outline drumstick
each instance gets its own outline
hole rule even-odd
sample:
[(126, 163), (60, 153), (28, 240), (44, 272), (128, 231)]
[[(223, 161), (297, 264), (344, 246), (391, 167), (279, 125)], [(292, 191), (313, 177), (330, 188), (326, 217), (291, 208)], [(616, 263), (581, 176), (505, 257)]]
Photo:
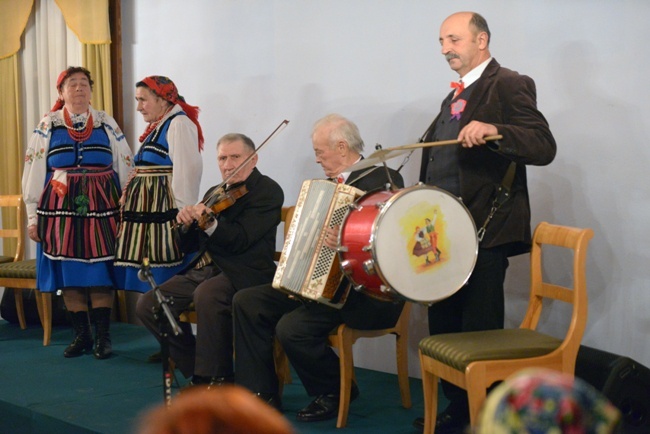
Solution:
[[(382, 149), (381, 148), (372, 153), (368, 158), (362, 160), (347, 168), (346, 170), (352, 172), (368, 168), (378, 163), (383, 163), (387, 160), (409, 152), (412, 153), (416, 149), (437, 146), (462, 144), (460, 140), (445, 140), (443, 141), (419, 143)], [(495, 140), (499, 140), (503, 137), (501, 135), (485, 136), (484, 140), (488, 141)]]
[[(405, 145), (393, 148), (388, 148), (384, 150), (387, 151), (394, 149), (413, 149), (431, 147), (437, 146), (452, 145), (460, 144), (463, 142), (453, 139), (455, 140), (445, 140), (441, 141), (431, 142), (418, 143), (409, 145)], [(504, 137), (501, 135), (495, 135), (491, 136), (487, 136), (483, 138), (486, 141), (494, 141), (502, 139)]]

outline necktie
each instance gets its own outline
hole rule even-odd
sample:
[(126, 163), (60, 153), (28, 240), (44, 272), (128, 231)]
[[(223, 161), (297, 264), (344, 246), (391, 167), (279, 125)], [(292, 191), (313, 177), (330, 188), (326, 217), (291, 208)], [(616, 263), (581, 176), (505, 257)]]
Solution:
[(464, 88), (464, 84), (462, 80), (462, 79), (457, 82), (452, 82), (450, 83), (450, 87), (454, 88), (455, 90), (453, 98), (455, 98), (463, 92)]
[(336, 179), (338, 183), (344, 183), (344, 181), (345, 181), (343, 176), (341, 175), (339, 175)]

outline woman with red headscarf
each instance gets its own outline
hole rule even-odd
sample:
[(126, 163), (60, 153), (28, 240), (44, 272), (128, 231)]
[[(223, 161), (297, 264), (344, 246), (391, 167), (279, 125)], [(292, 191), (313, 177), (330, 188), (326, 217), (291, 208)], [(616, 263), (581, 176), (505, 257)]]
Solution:
[(119, 210), (120, 186), (124, 184), (132, 167), (132, 154), (123, 134), (112, 117), (90, 106), (93, 82), (89, 71), (81, 67), (70, 67), (60, 74), (57, 81), (58, 100), (36, 128), (28, 144), (22, 183), (23, 195), (27, 210), (29, 237), (37, 243), (37, 286), (41, 292), (61, 291), (75, 331), (74, 341), (64, 350), (64, 357), (77, 357), (93, 349), (93, 340), (89, 320), (89, 300), (91, 308), (90, 317), (96, 326), (93, 355), (99, 359), (108, 358), (112, 352), (109, 330), (111, 310), (114, 296), (113, 265)]
[(138, 272), (146, 258), (149, 263), (154, 280), (160, 284), (176, 274), (192, 259), (192, 255), (184, 255), (177, 242), (176, 215), (180, 209), (188, 205), (195, 205), (198, 199), (202, 169), (201, 151), (203, 147), (203, 135), (198, 119), (199, 108), (186, 103), (171, 80), (162, 76), (149, 76), (136, 84), (137, 109), (149, 125), (139, 139), (141, 145), (134, 158), (136, 170), (124, 191), (122, 217), (116, 253), (116, 272), (118, 287), (139, 292), (145, 292), (151, 289), (148, 283), (139, 280)]

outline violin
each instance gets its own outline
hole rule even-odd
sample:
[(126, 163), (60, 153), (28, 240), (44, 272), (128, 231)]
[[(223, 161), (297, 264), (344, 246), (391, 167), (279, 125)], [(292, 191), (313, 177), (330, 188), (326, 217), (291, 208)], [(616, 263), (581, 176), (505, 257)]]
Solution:
[(243, 183), (233, 185), (228, 189), (210, 197), (210, 198), (205, 204), (210, 211), (202, 214), (197, 222), (199, 228), (205, 230), (208, 226), (212, 224), (218, 215), (218, 214), (231, 206), (240, 198), (247, 194), (248, 190), (245, 184)]
[(221, 187), (217, 187), (207, 200), (204, 203), (208, 210), (201, 215), (198, 220), (195, 220), (192, 225), (182, 225), (179, 230), (184, 234), (188, 232), (190, 228), (195, 226), (203, 230), (210, 226), (221, 212), (235, 204), (236, 200), (237, 200), (249, 192), (244, 182), (236, 184), (225, 190)]

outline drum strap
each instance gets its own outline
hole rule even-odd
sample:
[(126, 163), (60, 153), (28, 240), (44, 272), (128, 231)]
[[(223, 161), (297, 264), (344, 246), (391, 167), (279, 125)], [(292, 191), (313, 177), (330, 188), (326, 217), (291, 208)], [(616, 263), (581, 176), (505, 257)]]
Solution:
[(490, 212), (482, 226), (477, 233), (479, 243), (481, 242), (485, 234), (487, 226), (492, 219), (497, 210), (510, 198), (510, 192), (516, 169), (516, 162), (511, 161), (493, 201)]

